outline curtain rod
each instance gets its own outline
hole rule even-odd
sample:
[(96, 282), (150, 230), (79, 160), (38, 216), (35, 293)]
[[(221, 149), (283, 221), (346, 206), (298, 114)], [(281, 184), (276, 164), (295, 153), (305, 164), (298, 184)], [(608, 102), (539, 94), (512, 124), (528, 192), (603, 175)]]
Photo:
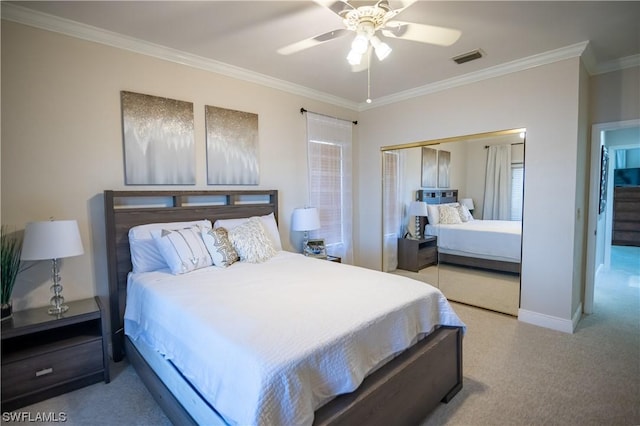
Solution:
[[(519, 142), (521, 143), (515, 143), (509, 144), (513, 146), (514, 145), (520, 145), (525, 143), (523, 142)], [(491, 146), (489, 145), (485, 145), (485, 147), (483, 148), (487, 149)], [(493, 146), (497, 146), (500, 144), (497, 144)]]
[[(315, 114), (331, 118), (338, 119), (345, 121), (349, 121), (350, 120), (345, 120), (338, 117), (336, 117), (324, 114), (313, 112)], [(300, 108), (300, 113), (303, 114), (306, 112), (309, 112), (303, 107)], [(350, 121), (355, 125), (359, 124), (358, 123), (356, 119), (355, 121)]]

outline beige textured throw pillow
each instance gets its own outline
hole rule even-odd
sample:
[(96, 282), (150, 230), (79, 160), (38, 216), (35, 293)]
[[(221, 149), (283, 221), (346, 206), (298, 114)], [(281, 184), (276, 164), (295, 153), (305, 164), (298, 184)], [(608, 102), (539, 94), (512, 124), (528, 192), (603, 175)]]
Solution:
[(458, 224), (462, 223), (462, 221), (459, 213), (457, 207), (454, 207), (445, 205), (441, 205), (439, 212), (440, 212), (439, 219), (440, 224)]
[(234, 248), (228, 237), (228, 232), (223, 226), (215, 229), (205, 230), (202, 234), (203, 240), (211, 256), (214, 266), (227, 267), (237, 261), (239, 256), (237, 252)]
[(276, 252), (270, 239), (267, 237), (260, 218), (256, 217), (252, 217), (246, 222), (236, 227), (229, 231), (229, 239), (233, 245), (239, 256), (241, 261), (253, 263), (259, 263), (267, 260), (274, 256)]

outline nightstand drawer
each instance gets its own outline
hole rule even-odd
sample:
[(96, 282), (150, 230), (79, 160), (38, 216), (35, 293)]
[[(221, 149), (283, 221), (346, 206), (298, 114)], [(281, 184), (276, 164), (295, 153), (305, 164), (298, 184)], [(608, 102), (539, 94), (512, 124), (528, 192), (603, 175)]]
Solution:
[(428, 248), (419, 250), (417, 254), (418, 260), (418, 265), (426, 265), (433, 264), (437, 263), (437, 250), (433, 246)]
[(97, 372), (103, 369), (103, 362), (102, 341), (100, 337), (95, 340), (58, 350), (2, 364), (2, 400), (8, 399), (56, 385), (64, 383), (82, 376)]

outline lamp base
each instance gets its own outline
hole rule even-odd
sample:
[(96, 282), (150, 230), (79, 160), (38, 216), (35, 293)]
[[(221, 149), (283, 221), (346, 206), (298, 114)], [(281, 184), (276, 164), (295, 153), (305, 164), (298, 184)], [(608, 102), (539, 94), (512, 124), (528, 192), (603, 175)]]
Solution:
[(422, 235), (421, 236), (420, 222), (420, 218), (421, 217), (417, 216), (415, 218), (415, 239), (421, 239)]
[(62, 305), (58, 306), (54, 306), (49, 308), (48, 310), (48, 314), (53, 315), (59, 315), (68, 311), (69, 307), (66, 305)]

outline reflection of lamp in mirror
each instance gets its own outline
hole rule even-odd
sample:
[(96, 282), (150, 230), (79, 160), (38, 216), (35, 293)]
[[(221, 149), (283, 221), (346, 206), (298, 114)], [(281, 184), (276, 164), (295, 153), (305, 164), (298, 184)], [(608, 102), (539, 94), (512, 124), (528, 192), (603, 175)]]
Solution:
[(463, 206), (467, 207), (467, 208), (471, 214), (473, 214), (474, 206), (473, 200), (470, 198), (462, 198), (460, 202)]
[(292, 231), (304, 231), (304, 237), (303, 241), (302, 252), (305, 253), (305, 249), (308, 243), (308, 235), (309, 231), (320, 229), (320, 225), (319, 214), (317, 208), (311, 207), (304, 208), (300, 208), (294, 209), (292, 217)]
[(415, 216), (415, 225), (416, 233), (415, 238), (420, 240), (421, 236), (420, 223), (420, 216), (427, 216), (427, 204), (422, 201), (412, 201), (410, 205), (408, 214), (411, 216)]
[(64, 304), (64, 299), (61, 294), (63, 288), (60, 284), (59, 265), (59, 259), (83, 254), (83, 247), (77, 223), (74, 219), (51, 221), (33, 222), (26, 224), (21, 260), (43, 260), (48, 259), (52, 260), (52, 282), (51, 291), (55, 294), (50, 300), (51, 306), (47, 312), (52, 315), (58, 315), (68, 311), (68, 306)]

